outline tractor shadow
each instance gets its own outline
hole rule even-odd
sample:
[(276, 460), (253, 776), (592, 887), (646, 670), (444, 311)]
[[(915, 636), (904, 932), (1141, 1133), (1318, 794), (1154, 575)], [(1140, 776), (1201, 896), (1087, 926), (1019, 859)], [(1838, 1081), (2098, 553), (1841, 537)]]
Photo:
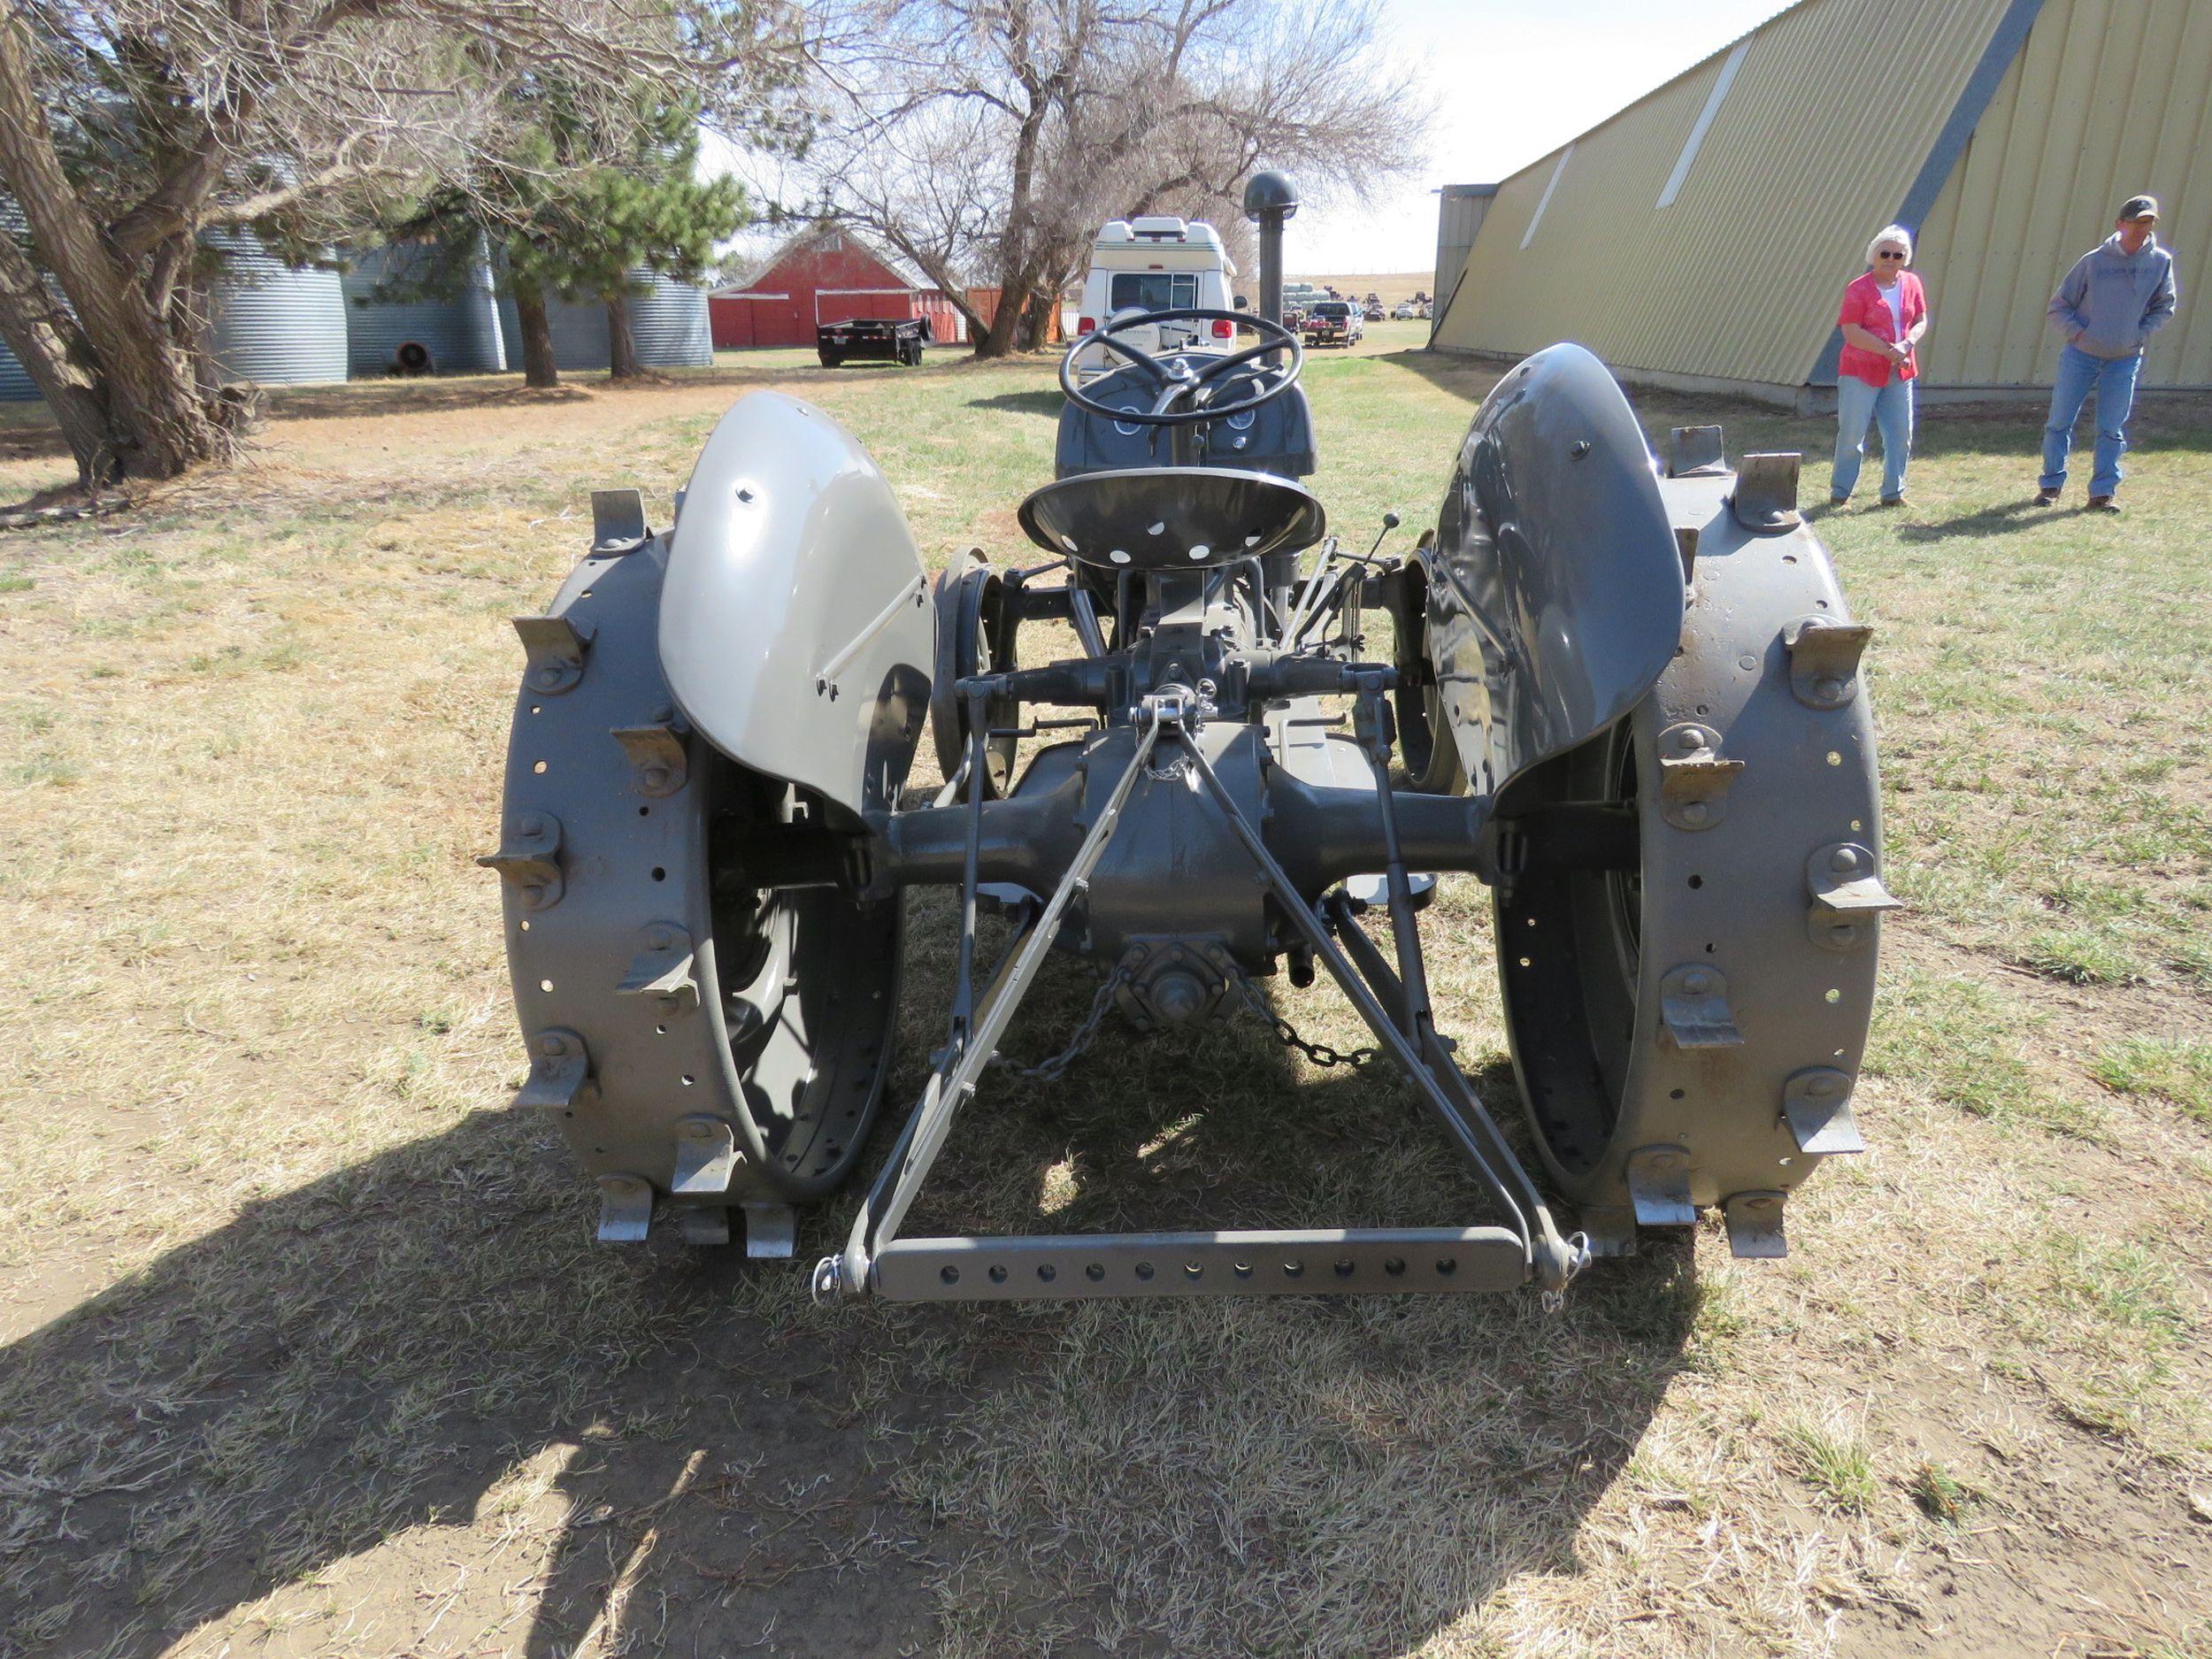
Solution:
[[(242, 1210), (0, 1353), (0, 1655), (77, 1652), (150, 1659), (199, 1626), (239, 1614), (234, 1633), (343, 1616), (354, 1651), (463, 1652), (488, 1645), (564, 1659), (596, 1639), (664, 1652), (917, 1653), (988, 1614), (984, 1652), (1215, 1651), (1401, 1652), (1521, 1574), (1571, 1571), (1581, 1517), (1623, 1465), (1684, 1360), (1700, 1297), (1686, 1248), (1601, 1266), (1555, 1317), (1523, 1296), (813, 1310), (803, 1268), (842, 1237), (851, 1202), (803, 1220), (798, 1261), (751, 1270), (730, 1254), (589, 1247), (589, 1190), (541, 1125), (488, 1111)], [(964, 1117), (908, 1232), (1462, 1222), (1486, 1214), (1402, 1087), (1363, 1076), (1301, 1083), (1256, 1020), (1148, 1041), (1111, 1018), (1058, 1088), (995, 1072)], [(1014, 1033), (1021, 1062), (1053, 1052), (1088, 1007), (1094, 980), (1057, 962)], [(922, 984), (893, 1100), (910, 1101), (943, 999)], [(1171, 1641), (1167, 1606), (1211, 1609)], [(1486, 1098), (1512, 1085), (1495, 1064), (1476, 1078)]]
[(975, 397), (966, 400), (965, 406), (972, 409), (1002, 411), (1056, 419), (1066, 405), (1066, 398), (1056, 387), (1048, 389), (1010, 392)]

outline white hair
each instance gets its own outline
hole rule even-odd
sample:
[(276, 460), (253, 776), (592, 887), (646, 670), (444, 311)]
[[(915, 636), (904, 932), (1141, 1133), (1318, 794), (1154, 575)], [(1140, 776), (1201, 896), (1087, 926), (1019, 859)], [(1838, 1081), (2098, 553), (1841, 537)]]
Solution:
[(1906, 265), (1912, 263), (1913, 242), (1910, 231), (1901, 225), (1891, 224), (1876, 234), (1866, 247), (1865, 262), (1870, 267), (1877, 263), (1877, 250), (1882, 244), (1893, 242), (1901, 245), (1907, 253)]

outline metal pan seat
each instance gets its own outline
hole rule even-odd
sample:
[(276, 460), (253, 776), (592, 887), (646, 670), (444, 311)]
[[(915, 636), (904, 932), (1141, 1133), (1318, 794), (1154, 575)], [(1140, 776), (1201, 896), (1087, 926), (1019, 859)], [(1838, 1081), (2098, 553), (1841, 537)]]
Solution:
[(1041, 487), (1022, 502), (1018, 517), (1024, 530), (1039, 547), (1108, 570), (1162, 571), (1214, 567), (1245, 557), (1300, 550), (1319, 541), (1326, 528), (1321, 503), (1299, 483), (1269, 474), (1236, 469), (1185, 466), (1118, 470), (1074, 475)]

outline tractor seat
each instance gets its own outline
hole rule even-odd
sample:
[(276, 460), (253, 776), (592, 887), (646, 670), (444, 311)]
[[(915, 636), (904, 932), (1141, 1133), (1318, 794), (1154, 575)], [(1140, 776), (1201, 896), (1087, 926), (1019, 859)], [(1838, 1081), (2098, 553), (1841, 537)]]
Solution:
[(1322, 503), (1301, 484), (1265, 473), (1234, 469), (1186, 466), (1100, 471), (1065, 477), (1033, 491), (1018, 510), (1020, 526), (1039, 547), (1106, 570), (1161, 571), (1212, 567), (1250, 557), (1301, 550), (1319, 541), (1326, 527)]

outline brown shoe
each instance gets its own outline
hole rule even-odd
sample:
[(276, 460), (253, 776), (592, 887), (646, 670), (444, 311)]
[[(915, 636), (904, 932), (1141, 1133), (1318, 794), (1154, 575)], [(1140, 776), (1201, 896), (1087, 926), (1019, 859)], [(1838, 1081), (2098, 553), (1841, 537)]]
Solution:
[(2097, 495), (2089, 497), (2086, 505), (2089, 510), (2117, 514), (2122, 511), (2115, 497), (2109, 495)]
[(2060, 498), (2061, 492), (2055, 488), (2039, 488), (2034, 498), (2034, 505), (2040, 507), (2046, 507), (2056, 504)]
[(1880, 505), (1884, 507), (1900, 507), (1907, 504), (1908, 498), (1901, 495), (1897, 496), (1880, 498)]

